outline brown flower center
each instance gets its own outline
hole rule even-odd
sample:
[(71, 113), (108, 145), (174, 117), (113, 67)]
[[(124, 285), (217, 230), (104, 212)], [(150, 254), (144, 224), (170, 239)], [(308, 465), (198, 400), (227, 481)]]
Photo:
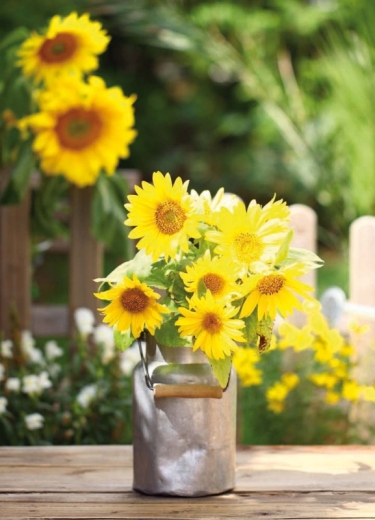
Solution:
[(184, 223), (186, 219), (186, 215), (183, 209), (177, 202), (173, 201), (167, 201), (158, 205), (155, 214), (155, 219), (156, 225), (161, 233), (168, 235), (173, 235), (179, 232), (183, 227)]
[(101, 132), (102, 123), (97, 113), (92, 110), (87, 110), (80, 108), (74, 108), (61, 115), (58, 119), (55, 129), (59, 140), (62, 146), (75, 150), (80, 150), (88, 146), (98, 139)]
[(210, 333), (213, 334), (220, 332), (222, 328), (222, 324), (221, 320), (215, 313), (209, 312), (204, 316), (204, 318), (202, 324), (203, 329), (204, 329)]
[(243, 262), (248, 264), (259, 259), (263, 251), (263, 245), (261, 241), (257, 235), (252, 233), (244, 232), (245, 233), (240, 233), (235, 237), (234, 242), (235, 255), (240, 262)]
[(69, 33), (60, 32), (62, 33), (57, 34), (54, 38), (46, 39), (43, 43), (39, 50), (39, 55), (42, 61), (48, 63), (61, 63), (67, 60), (73, 56), (77, 48), (77, 41), (76, 37)]
[(224, 280), (220, 275), (213, 273), (206, 273), (208, 274), (204, 275), (203, 280), (205, 287), (210, 290), (213, 295), (215, 295), (219, 293), (223, 290), (225, 284)]
[(120, 297), (120, 301), (124, 309), (128, 312), (132, 314), (136, 314), (141, 313), (147, 308), (149, 299), (148, 298), (141, 289), (137, 288), (131, 288), (124, 290)]
[(271, 274), (266, 276), (259, 281), (257, 285), (257, 288), (261, 294), (266, 295), (270, 295), (278, 293), (282, 288), (284, 286), (285, 280), (284, 276), (280, 275), (275, 275)]

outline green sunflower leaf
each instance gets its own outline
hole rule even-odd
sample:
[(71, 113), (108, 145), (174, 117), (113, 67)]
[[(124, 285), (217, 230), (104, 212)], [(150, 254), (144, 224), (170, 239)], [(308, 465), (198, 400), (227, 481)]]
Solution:
[(208, 359), (212, 368), (213, 372), (221, 387), (224, 388), (226, 387), (228, 382), (232, 364), (232, 356), (227, 356), (223, 359), (217, 360), (209, 358)]
[(258, 348), (260, 353), (264, 353), (270, 349), (273, 331), (273, 327), (274, 323), (272, 319), (267, 316), (261, 320), (258, 324), (257, 330), (256, 332), (259, 337), (259, 343)]
[(144, 250), (140, 250), (133, 259), (122, 264), (117, 267), (108, 275), (104, 278), (98, 278), (93, 281), (97, 282), (118, 283), (122, 281), (125, 276), (132, 278), (134, 273), (141, 282), (145, 281), (150, 274), (152, 265), (152, 260), (150, 256), (146, 254)]
[(243, 334), (246, 340), (246, 347), (254, 347), (257, 345), (257, 341), (258, 337), (257, 332), (258, 325), (257, 310), (256, 310), (249, 316), (243, 319), (245, 324), (245, 328)]
[(115, 344), (117, 349), (122, 352), (126, 350), (128, 348), (135, 342), (135, 338), (132, 336), (131, 331), (129, 328), (128, 330), (124, 332), (120, 332), (116, 330), (114, 330), (114, 336)]
[(168, 319), (163, 321), (160, 328), (155, 330), (155, 338), (158, 343), (165, 346), (170, 347), (179, 347), (184, 346), (191, 347), (192, 343), (189, 338), (181, 338), (178, 332), (178, 327), (176, 323), (178, 316), (173, 316)]
[(291, 243), (294, 235), (294, 233), (293, 229), (290, 229), (286, 235), (279, 249), (276, 257), (275, 264), (278, 265), (284, 261), (287, 257), (290, 246)]

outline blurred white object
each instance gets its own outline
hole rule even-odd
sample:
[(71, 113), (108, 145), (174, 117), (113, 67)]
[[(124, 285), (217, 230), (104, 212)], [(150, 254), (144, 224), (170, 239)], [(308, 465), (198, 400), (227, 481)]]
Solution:
[(26, 416), (25, 417), (26, 427), (30, 430), (34, 430), (39, 429), (43, 427), (44, 419), (44, 418), (41, 414), (37, 413), (33, 413)]
[[(140, 356), (138, 344), (135, 343), (129, 348), (120, 354), (120, 368), (122, 372), (125, 376), (130, 376), (132, 373), (136, 364), (141, 360)], [(145, 347), (144, 343), (143, 345), (144, 349)]]
[(21, 386), (21, 382), (19, 378), (17, 377), (12, 377), (8, 378), (5, 384), (5, 387), (7, 391), (12, 391), (17, 392), (19, 391)]
[(93, 313), (90, 309), (81, 307), (83, 308), (77, 308), (74, 313), (74, 317), (77, 328), (81, 336), (85, 338), (93, 332), (95, 321), (95, 317)]
[(93, 333), (93, 337), (96, 344), (102, 346), (103, 350), (102, 359), (102, 363), (106, 364), (114, 358), (116, 353), (113, 329), (107, 325), (101, 324), (94, 329)]
[(83, 408), (87, 408), (97, 395), (97, 386), (94, 384), (93, 384), (83, 387), (77, 396), (76, 400)]
[(7, 404), (8, 402), (6, 398), (4, 397), (0, 397), (0, 417), (4, 412), (5, 414)]
[(13, 344), (11, 340), (5, 340), (1, 341), (1, 346), (0, 351), (1, 355), (5, 358), (12, 358), (13, 356), (12, 350), (13, 346)]
[(60, 348), (55, 340), (51, 340), (47, 342), (46, 341), (45, 348), (46, 358), (50, 361), (54, 360), (55, 358), (59, 357), (63, 354), (63, 350)]

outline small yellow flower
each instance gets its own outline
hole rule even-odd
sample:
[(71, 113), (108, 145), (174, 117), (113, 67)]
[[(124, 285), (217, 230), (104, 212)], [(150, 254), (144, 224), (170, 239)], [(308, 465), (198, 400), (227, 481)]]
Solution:
[(273, 412), (277, 414), (278, 414), (282, 413), (285, 409), (285, 401), (271, 400), (270, 400), (267, 405), (267, 408)]
[(262, 371), (256, 366), (260, 359), (260, 355), (257, 349), (252, 348), (248, 348), (238, 347), (233, 356), (233, 366), (235, 367), (238, 377), (241, 382), (242, 386), (247, 387), (260, 385), (262, 382)]
[(359, 398), (361, 389), (359, 385), (356, 381), (351, 381), (349, 380), (344, 382), (342, 392), (342, 397), (350, 401), (357, 401)]
[(309, 379), (317, 386), (332, 390), (338, 381), (338, 379), (336, 376), (329, 373), (320, 373), (318, 374), (310, 374)]
[(224, 188), (220, 188), (213, 198), (210, 192), (206, 190), (199, 194), (194, 190), (191, 190), (191, 194), (197, 213), (201, 215), (202, 221), (209, 225), (214, 225), (216, 216), (223, 206), (231, 210), (242, 200), (239, 197), (233, 194), (225, 193)]
[(19, 60), (18, 64), (22, 69), (25, 76), (33, 78), (38, 82), (43, 81), (49, 83), (63, 74), (81, 74), (95, 70), (98, 65), (97, 55), (105, 51), (110, 39), (102, 28), (101, 24), (97, 22), (92, 22), (87, 14), (80, 16), (73, 12), (68, 17), (53, 16), (44, 36), (34, 33), (23, 43), (18, 53)]
[(293, 373), (286, 373), (282, 375), (281, 382), (289, 389), (287, 390), (291, 390), (297, 386), (300, 380), (298, 375)]
[(156, 302), (161, 297), (144, 283), (140, 282), (135, 274), (132, 279), (124, 277), (123, 282), (108, 290), (99, 293), (95, 293), (96, 298), (112, 302), (100, 310), (105, 317), (103, 321), (121, 332), (130, 330), (134, 338), (138, 338), (145, 327), (152, 335), (155, 331), (155, 328), (159, 328), (163, 320), (162, 314), (171, 312), (163, 305)]
[(361, 394), (364, 400), (366, 401), (375, 403), (375, 390), (374, 386), (369, 386), (363, 385), (361, 388)]
[(202, 349), (209, 358), (217, 359), (223, 359), (237, 349), (237, 342), (245, 342), (241, 331), (245, 326), (244, 321), (234, 318), (239, 309), (232, 307), (226, 307), (212, 296), (209, 290), (203, 298), (192, 298), (191, 302), (192, 306), (191, 310), (181, 307), (178, 310), (182, 316), (178, 318), (176, 324), (179, 328), (179, 332), (182, 337), (190, 336), (194, 338), (193, 350)]
[(293, 348), (297, 353), (312, 346), (314, 340), (314, 336), (308, 326), (306, 326), (299, 328), (285, 321), (280, 324), (278, 331), (281, 337), (279, 341), (279, 347), (282, 351), (287, 348)]
[(339, 401), (341, 397), (339, 396), (341, 395), (336, 392), (330, 391), (329, 393), (328, 391), (325, 397), (325, 402), (329, 404), (335, 404)]
[(348, 323), (348, 329), (352, 332), (358, 335), (360, 335), (364, 334), (369, 331), (370, 327), (368, 324), (360, 324), (356, 319), (352, 318), (351, 318)]
[(125, 222), (127, 226), (136, 226), (129, 234), (130, 238), (141, 239), (137, 244), (137, 249), (144, 249), (155, 261), (164, 254), (166, 260), (176, 257), (179, 252), (187, 253), (189, 249), (189, 238), (200, 238), (198, 227), (199, 216), (195, 213), (191, 197), (187, 192), (188, 182), (183, 183), (179, 176), (173, 184), (169, 172), (165, 176), (160, 172), (153, 172), (153, 185), (144, 181), (141, 188), (137, 186), (135, 188), (137, 195), (128, 195), (129, 203), (124, 206), (129, 211), (128, 218)]

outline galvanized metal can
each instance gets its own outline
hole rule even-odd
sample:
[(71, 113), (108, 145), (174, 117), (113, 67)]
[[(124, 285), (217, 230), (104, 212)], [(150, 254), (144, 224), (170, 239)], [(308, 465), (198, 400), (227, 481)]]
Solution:
[(213, 374), (207, 359), (201, 351), (193, 352), (191, 348), (183, 347), (168, 348), (159, 346), (154, 342), (148, 342), (146, 357), (136, 366), (133, 377), (133, 488), (144, 493), (183, 496), (200, 496), (218, 494), (234, 488), (235, 480), (236, 424), (236, 374), (232, 370), (227, 388), (223, 392)]

